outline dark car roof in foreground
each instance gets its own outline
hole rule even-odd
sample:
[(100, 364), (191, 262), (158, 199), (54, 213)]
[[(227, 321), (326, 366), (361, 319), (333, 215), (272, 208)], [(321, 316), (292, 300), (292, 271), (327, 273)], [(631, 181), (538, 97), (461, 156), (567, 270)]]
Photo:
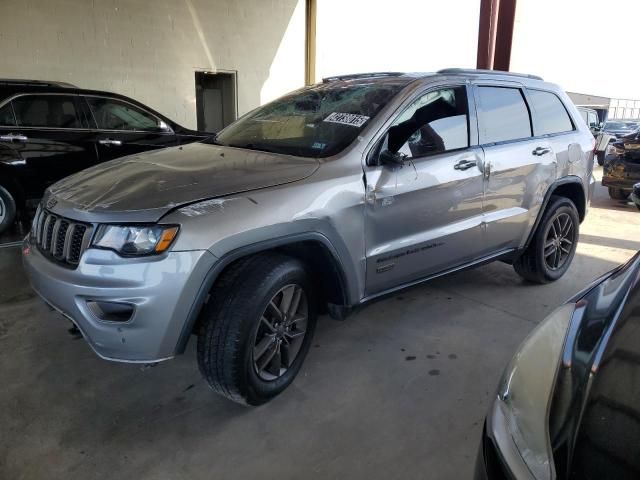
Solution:
[(558, 479), (585, 479), (614, 478), (623, 480), (640, 478), (640, 382), (640, 269), (640, 251), (626, 264), (618, 268), (579, 299), (576, 307), (581, 319), (575, 332), (569, 334), (563, 362), (550, 411), (550, 433)]

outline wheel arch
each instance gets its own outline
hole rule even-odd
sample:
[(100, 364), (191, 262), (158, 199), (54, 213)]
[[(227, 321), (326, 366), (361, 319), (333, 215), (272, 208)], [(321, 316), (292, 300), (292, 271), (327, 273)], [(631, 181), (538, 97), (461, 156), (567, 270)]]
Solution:
[(587, 198), (585, 190), (580, 177), (574, 176), (568, 176), (557, 180), (548, 188), (537, 216), (534, 224), (529, 234), (523, 249), (528, 247), (548, 206), (550, 200), (552, 196), (559, 196), (567, 198), (573, 202), (577, 209), (580, 222), (584, 220), (586, 213)]
[(13, 197), (16, 203), (17, 209), (23, 208), (26, 200), (25, 192), (21, 184), (16, 180), (13, 168), (0, 162), (0, 186), (4, 187)]
[(183, 353), (194, 330), (197, 326), (200, 315), (212, 289), (215, 285), (218, 278), (234, 263), (251, 256), (269, 252), (280, 252), (300, 260), (310, 267), (310, 271), (316, 284), (321, 290), (325, 304), (346, 308), (353, 303), (349, 295), (347, 278), (337, 251), (326, 236), (317, 232), (308, 232), (260, 242), (238, 248), (222, 256), (212, 267), (207, 274), (195, 298), (181, 331), (176, 348), (175, 354)]

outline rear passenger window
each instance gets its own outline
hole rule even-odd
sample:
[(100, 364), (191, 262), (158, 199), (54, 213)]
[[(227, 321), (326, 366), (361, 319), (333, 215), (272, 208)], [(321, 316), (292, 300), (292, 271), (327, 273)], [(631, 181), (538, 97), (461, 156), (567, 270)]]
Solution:
[(16, 126), (15, 120), (12, 108), (10, 103), (9, 103), (0, 108), (0, 126)]
[(12, 101), (18, 126), (31, 127), (72, 128), (81, 128), (81, 124), (76, 109), (75, 98), (62, 95), (29, 95), (16, 98)]
[(573, 125), (569, 116), (564, 106), (558, 97), (554, 93), (536, 90), (528, 90), (529, 97), (531, 101), (533, 109), (533, 119), (534, 133), (536, 136), (541, 135), (567, 132), (573, 130)]
[(527, 138), (531, 136), (531, 127), (529, 114), (521, 89), (505, 87), (482, 87), (478, 88), (478, 114), (480, 143), (485, 144)]

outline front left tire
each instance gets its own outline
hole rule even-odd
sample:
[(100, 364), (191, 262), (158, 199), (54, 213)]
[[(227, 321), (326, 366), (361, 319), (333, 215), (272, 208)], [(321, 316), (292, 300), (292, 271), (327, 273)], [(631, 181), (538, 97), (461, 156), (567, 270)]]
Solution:
[(258, 405), (267, 402), (287, 388), (297, 375), (308, 352), (316, 325), (317, 313), (315, 292), (305, 267), (299, 260), (277, 253), (266, 253), (240, 260), (226, 271), (213, 287), (210, 298), (203, 312), (198, 337), (197, 354), (200, 371), (214, 391), (239, 404)]

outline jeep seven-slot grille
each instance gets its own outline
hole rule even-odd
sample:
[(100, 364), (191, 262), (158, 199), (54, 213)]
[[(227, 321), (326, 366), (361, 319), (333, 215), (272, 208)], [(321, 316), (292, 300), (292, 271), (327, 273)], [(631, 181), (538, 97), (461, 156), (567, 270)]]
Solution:
[(65, 264), (74, 267), (78, 264), (83, 252), (88, 246), (90, 239), (92, 229), (90, 225), (77, 222), (67, 218), (53, 214), (43, 209), (38, 209), (34, 223), (34, 236), (35, 242), (39, 250), (48, 257)]

